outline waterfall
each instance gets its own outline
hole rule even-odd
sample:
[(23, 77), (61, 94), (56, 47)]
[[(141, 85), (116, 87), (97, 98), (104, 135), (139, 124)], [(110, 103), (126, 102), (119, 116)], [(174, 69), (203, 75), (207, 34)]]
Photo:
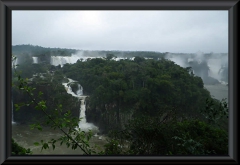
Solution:
[(58, 66), (59, 65), (63, 66), (62, 62), (61, 57), (57, 56), (51, 56), (51, 65)]
[(83, 95), (83, 89), (81, 85), (79, 83), (78, 85), (78, 89), (76, 93), (78, 95)]
[(38, 57), (32, 57), (33, 59), (33, 63), (38, 64)]
[(76, 61), (82, 57), (74, 56), (51, 56), (51, 65), (52, 65), (56, 66), (61, 65), (61, 67), (65, 64), (67, 63), (72, 64), (78, 62)]
[(15, 68), (18, 66), (15, 66), (16, 65), (18, 64), (18, 58), (16, 56), (15, 60), (12, 61), (12, 68), (14, 68), (14, 66), (16, 67)]
[(86, 117), (85, 113), (86, 109), (85, 104), (85, 96), (81, 101), (81, 105), (80, 118), (81, 118), (83, 119), (79, 122), (79, 126), (82, 124), (86, 123)]
[(63, 84), (68, 94), (70, 94), (74, 97), (78, 98), (81, 102), (80, 109), (79, 118), (81, 118), (81, 120), (79, 122), (79, 128), (82, 128), (80, 129), (86, 131), (90, 129), (91, 130), (95, 130), (93, 131), (98, 132), (98, 128), (93, 124), (91, 123), (87, 123), (86, 119), (86, 115), (85, 113), (86, 109), (85, 98), (88, 96), (84, 96), (83, 93), (83, 89), (81, 85), (79, 83), (78, 85), (78, 89), (76, 93), (78, 94), (76, 94), (73, 92), (71, 87), (70, 84), (75, 82), (77, 82), (73, 80), (69, 78), (68, 77), (69, 82), (67, 83), (62, 83), (62, 86)]
[(210, 76), (218, 80), (219, 81), (221, 81), (221, 76), (219, 75), (219, 71), (221, 68), (221, 59), (209, 59), (208, 61), (208, 65), (210, 69), (209, 73), (209, 77)]
[(69, 78), (68, 77), (69, 82), (67, 83), (62, 83), (62, 86), (63, 84), (68, 94), (70, 94), (74, 97), (80, 98), (78, 97), (82, 96), (83, 92), (82, 93), (82, 88), (80, 84), (78, 84), (79, 89), (77, 90), (77, 94), (76, 94), (73, 92), (71, 87), (70, 84), (75, 82), (77, 82), (73, 80)]
[[(51, 56), (50, 63), (52, 65), (56, 66), (60, 65), (62, 67), (67, 63), (72, 64), (76, 63), (79, 60), (86, 61), (88, 59), (100, 58), (101, 57), (93, 56), (85, 56), (81, 53), (79, 54), (73, 54), (70, 56)], [(122, 59), (129, 59), (125, 57), (118, 57), (114, 59), (117, 61), (118, 61)], [(134, 60), (135, 57), (131, 57), (133, 58), (130, 58), (130, 60)]]

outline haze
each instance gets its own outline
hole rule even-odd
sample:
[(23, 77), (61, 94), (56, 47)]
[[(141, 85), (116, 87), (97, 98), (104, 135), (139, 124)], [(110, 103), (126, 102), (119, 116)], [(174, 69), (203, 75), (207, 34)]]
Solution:
[(28, 44), (46, 47), (72, 48), (82, 50), (114, 50), (137, 51), (153, 51), (179, 53), (194, 53), (200, 51), (206, 53), (210, 52), (219, 53), (228, 53), (228, 11), (152, 11), (65, 11), (20, 11), (14, 10), (12, 13), (12, 45)]

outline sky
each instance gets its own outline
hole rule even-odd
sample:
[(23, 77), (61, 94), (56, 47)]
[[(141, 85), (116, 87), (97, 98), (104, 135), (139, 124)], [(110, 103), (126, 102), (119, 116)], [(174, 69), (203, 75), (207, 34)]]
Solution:
[(12, 45), (28, 44), (54, 48), (69, 48), (83, 50), (113, 50), (136, 51), (149, 51), (179, 53), (195, 53), (199, 51), (206, 53), (228, 53), (228, 10), (219, 11), (193, 10), (173, 10), (169, 11), (151, 10), (127, 11), (121, 10), (113, 10), (103, 11), (92, 10), (46, 11), (12, 10)]

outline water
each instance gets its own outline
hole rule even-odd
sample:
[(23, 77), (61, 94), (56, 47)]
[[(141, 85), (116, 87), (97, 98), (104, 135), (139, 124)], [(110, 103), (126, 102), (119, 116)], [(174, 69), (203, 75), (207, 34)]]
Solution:
[(61, 67), (65, 64), (67, 63), (72, 64), (77, 62), (77, 60), (81, 60), (82, 59), (84, 61), (89, 58), (94, 58), (92, 57), (86, 57), (79, 55), (73, 55), (69, 56), (51, 56), (51, 65), (52, 65), (56, 66), (61, 65)]
[[(103, 58), (99, 56), (97, 57), (98, 56), (92, 57), (94, 56), (90, 57), (92, 56), (84, 56), (81, 54), (73, 54), (70, 56), (51, 56), (51, 62), (50, 60), (51, 65), (58, 66), (59, 64), (62, 68), (64, 66), (62, 65), (68, 64), (66, 63), (73, 64), (75, 63), (79, 60), (86, 61), (88, 59), (101, 58)], [(117, 61), (118, 61), (122, 59), (126, 59), (128, 58), (118, 57), (113, 59)], [(133, 58), (130, 58), (130, 60), (134, 60), (135, 57), (131, 57)]]
[(17, 65), (20, 63), (18, 61), (20, 60), (16, 57), (15, 56), (15, 60), (12, 61), (12, 68), (17, 68), (16, 64)]
[[(44, 148), (41, 152), (41, 145), (37, 146), (34, 145), (35, 142), (39, 142), (39, 144), (41, 140), (51, 140), (52, 138), (56, 139), (62, 137), (60, 136), (65, 135), (59, 130), (58, 129), (54, 130), (48, 127), (43, 127), (43, 131), (37, 130), (31, 130), (29, 126), (27, 125), (14, 124), (13, 126), (12, 124), (12, 136), (15, 141), (20, 145), (26, 148), (30, 148), (33, 153), (33, 155), (49, 155), (58, 154), (56, 155), (62, 154), (66, 154), (73, 155), (77, 154), (82, 155), (83, 151), (79, 148), (75, 149), (77, 150), (72, 150), (71, 145), (68, 149), (64, 142), (62, 146), (61, 147), (60, 143), (56, 143), (55, 149), (54, 151), (51, 145), (49, 149), (45, 150)], [(91, 140), (90, 141), (90, 145), (92, 146), (97, 145), (101, 148), (97, 150), (99, 151), (104, 149), (103, 148), (104, 144), (106, 144), (106, 139), (104, 135), (100, 141), (99, 136), (93, 136)]]
[(228, 86), (224, 84), (217, 84), (215, 85), (204, 85), (204, 86), (210, 93), (213, 97), (219, 100), (221, 100), (225, 98), (227, 98), (228, 101)]
[(83, 89), (80, 85), (79, 83), (78, 88), (79, 88), (76, 95), (74, 92), (73, 92), (71, 87), (70, 84), (75, 82), (77, 82), (73, 80), (69, 78), (68, 77), (69, 82), (67, 83), (62, 83), (62, 84), (65, 88), (68, 94), (70, 94), (74, 97), (78, 97), (77, 98), (81, 97), (83, 93)]
[(221, 75), (219, 75), (219, 72), (221, 68), (222, 64), (222, 60), (220, 59), (209, 59), (208, 61), (208, 65), (210, 70), (209, 72), (209, 76), (214, 78), (218, 80), (221, 80)]
[(91, 123), (88, 123), (86, 120), (86, 113), (85, 115), (86, 107), (85, 100), (86, 96), (80, 96), (79, 98), (81, 102), (80, 111), (79, 117), (81, 120), (79, 122), (79, 128), (84, 131), (92, 130), (93, 133), (98, 133), (99, 131), (98, 127)]
[[(57, 139), (64, 135), (60, 130), (54, 130), (48, 127), (44, 127), (42, 131), (36, 130), (30, 130), (30, 127), (27, 125), (21, 125), (14, 122), (13, 117), (12, 120), (12, 136), (17, 143), (25, 148), (30, 148), (34, 155), (35, 154), (72, 154), (78, 154), (82, 155), (83, 151), (79, 148), (75, 149), (77, 150), (72, 150), (70, 146), (68, 149), (66, 145), (63, 144), (61, 147), (60, 143), (57, 143), (55, 147), (55, 151), (51, 146), (50, 149), (44, 150), (41, 151), (41, 146), (35, 146), (34, 143), (36, 142), (40, 142), (40, 140), (48, 141), (49, 140), (53, 139)], [(81, 118), (81, 121), (79, 123), (79, 127), (82, 131), (86, 131), (91, 130), (95, 134), (90, 141), (90, 145), (92, 146), (97, 145), (101, 148), (96, 151), (100, 151), (103, 150), (103, 145), (106, 144), (106, 137), (103, 135), (99, 136), (97, 133), (99, 132), (98, 127), (97, 127), (91, 123), (86, 122), (86, 116), (85, 111), (86, 109), (85, 98), (88, 97), (83, 95), (83, 89), (82, 87), (79, 83), (78, 86), (77, 94), (74, 93), (71, 88), (69, 84), (75, 82), (77, 82), (71, 79), (67, 79), (70, 81), (67, 83), (62, 83), (65, 87), (66, 91), (74, 97), (77, 97), (81, 103), (81, 104), (79, 112), (79, 118)], [(12, 110), (13, 108), (13, 102), (12, 104)]]
[(38, 61), (38, 57), (32, 57), (33, 59), (33, 63), (36, 63), (37, 65)]
[(76, 94), (74, 93), (71, 88), (70, 84), (74, 82), (76, 82), (76, 81), (69, 78), (68, 77), (69, 82), (67, 83), (62, 83), (62, 86), (63, 84), (68, 94), (70, 94), (74, 97), (78, 98), (81, 102), (80, 108), (79, 112), (80, 111), (79, 117), (81, 120), (79, 123), (79, 128), (82, 128), (80, 129), (86, 131), (91, 130), (95, 133), (99, 132), (98, 127), (97, 127), (93, 124), (92, 123), (88, 123), (86, 120), (86, 115), (85, 113), (86, 109), (85, 98), (88, 96), (84, 96), (83, 93), (83, 89), (81, 85), (79, 83), (78, 85), (78, 89), (76, 93), (78, 94)]

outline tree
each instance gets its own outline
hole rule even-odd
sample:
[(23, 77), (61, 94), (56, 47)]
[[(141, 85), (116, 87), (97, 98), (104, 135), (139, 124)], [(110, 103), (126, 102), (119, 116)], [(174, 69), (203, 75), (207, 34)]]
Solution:
[[(56, 107), (55, 111), (52, 111), (55, 113), (49, 114), (47, 111), (46, 101), (42, 100), (41, 95), (43, 95), (42, 91), (38, 94), (36, 98), (33, 97), (37, 95), (33, 93), (36, 88), (34, 88), (29, 86), (27, 80), (22, 78), (21, 77), (17, 72), (15, 69), (15, 74), (18, 78), (18, 81), (17, 88), (27, 93), (29, 97), (29, 101), (26, 103), (19, 104), (15, 104), (16, 110), (18, 110), (22, 107), (24, 106), (28, 106), (32, 104), (35, 104), (35, 108), (36, 110), (40, 110), (45, 114), (46, 120), (46, 124), (50, 125), (53, 129), (59, 128), (64, 134), (63, 136), (58, 139), (53, 139), (49, 141), (45, 142), (42, 139), (40, 143), (35, 141), (35, 145), (42, 145), (42, 149), (48, 149), (50, 144), (55, 150), (55, 143), (58, 142), (65, 143), (68, 147), (72, 146), (72, 149), (76, 149), (77, 147), (81, 148), (83, 152), (87, 155), (97, 152), (89, 145), (89, 141), (92, 136), (92, 132), (91, 131), (87, 132), (81, 131), (81, 128), (75, 129), (77, 127), (79, 122), (81, 120), (77, 118), (72, 116), (71, 111), (68, 111), (62, 115), (65, 117), (61, 117), (62, 107), (61, 103)], [(38, 123), (36, 124), (32, 124), (31, 127), (33, 129), (37, 128), (38, 130), (42, 130), (42, 126)], [(14, 147), (12, 152), (13, 154), (22, 153), (22, 152), (18, 152), (19, 147)], [(24, 152), (28, 153), (29, 149), (26, 152), (24, 148), (20, 148), (21, 151), (22, 149), (24, 154)], [(14, 146), (14, 141), (12, 141)]]
[(106, 59), (108, 60), (110, 60), (117, 57), (113, 54), (108, 54), (110, 53), (106, 54)]
[(12, 155), (31, 155), (32, 153), (32, 152), (29, 148), (27, 149), (21, 146), (17, 143), (15, 142), (13, 138), (11, 140), (12, 147), (11, 152)]
[[(201, 113), (199, 110), (209, 106), (211, 111), (205, 110), (210, 114), (204, 114), (215, 120), (215, 113), (222, 112), (225, 105), (219, 104), (211, 98), (209, 92), (204, 89), (201, 77), (190, 76), (188, 70), (177, 65), (170, 61), (162, 59), (158, 61), (141, 58), (136, 58), (136, 61), (124, 60), (120, 61), (97, 59), (92, 59), (85, 62), (80, 61), (75, 64), (71, 65), (70, 64), (56, 70), (51, 83), (51, 79), (42, 80), (42, 83), (50, 84), (48, 89), (54, 88), (57, 97), (51, 98), (47, 91), (42, 92), (38, 90), (33, 82), (32, 87), (26, 79), (17, 74), (15, 80), (18, 89), (28, 94), (28, 99), (26, 103), (15, 105), (17, 110), (24, 106), (35, 105), (35, 107), (43, 112), (47, 118), (46, 123), (50, 125), (53, 129), (59, 129), (65, 134), (60, 138), (45, 142), (43, 141), (35, 143), (37, 146), (41, 144), (43, 149), (47, 149), (50, 145), (54, 148), (56, 142), (60, 142), (75, 150), (78, 146), (88, 155), (95, 154), (156, 154), (160, 155), (179, 154), (200, 154), (225, 153), (226, 149), (226, 139), (225, 132), (211, 123), (207, 126), (206, 120), (200, 117)], [(57, 85), (58, 82), (62, 82), (65, 76), (78, 81), (88, 93), (90, 97), (87, 100), (88, 106), (88, 118), (94, 119), (102, 128), (108, 126), (104, 131), (109, 132), (115, 129), (120, 129), (116, 136), (112, 136), (104, 151), (97, 153), (95, 149), (90, 147), (89, 140), (92, 136), (91, 132), (85, 132), (75, 129), (79, 122), (79, 118), (74, 118), (71, 112), (66, 109), (63, 105), (69, 103), (68, 97), (63, 96), (64, 89)], [(32, 128), (42, 129), (41, 124), (35, 123)], [(206, 141), (212, 138), (214, 139), (221, 136), (220, 140), (211, 141), (211, 145)], [(207, 135), (202, 135), (207, 129), (217, 135), (215, 136), (210, 133)], [(47, 103), (53, 99), (57, 106), (52, 106)], [(207, 105), (205, 101), (208, 97), (209, 101), (213, 101), (213, 105)], [(199, 139), (203, 136), (203, 140)], [(125, 145), (126, 147), (120, 148)]]

